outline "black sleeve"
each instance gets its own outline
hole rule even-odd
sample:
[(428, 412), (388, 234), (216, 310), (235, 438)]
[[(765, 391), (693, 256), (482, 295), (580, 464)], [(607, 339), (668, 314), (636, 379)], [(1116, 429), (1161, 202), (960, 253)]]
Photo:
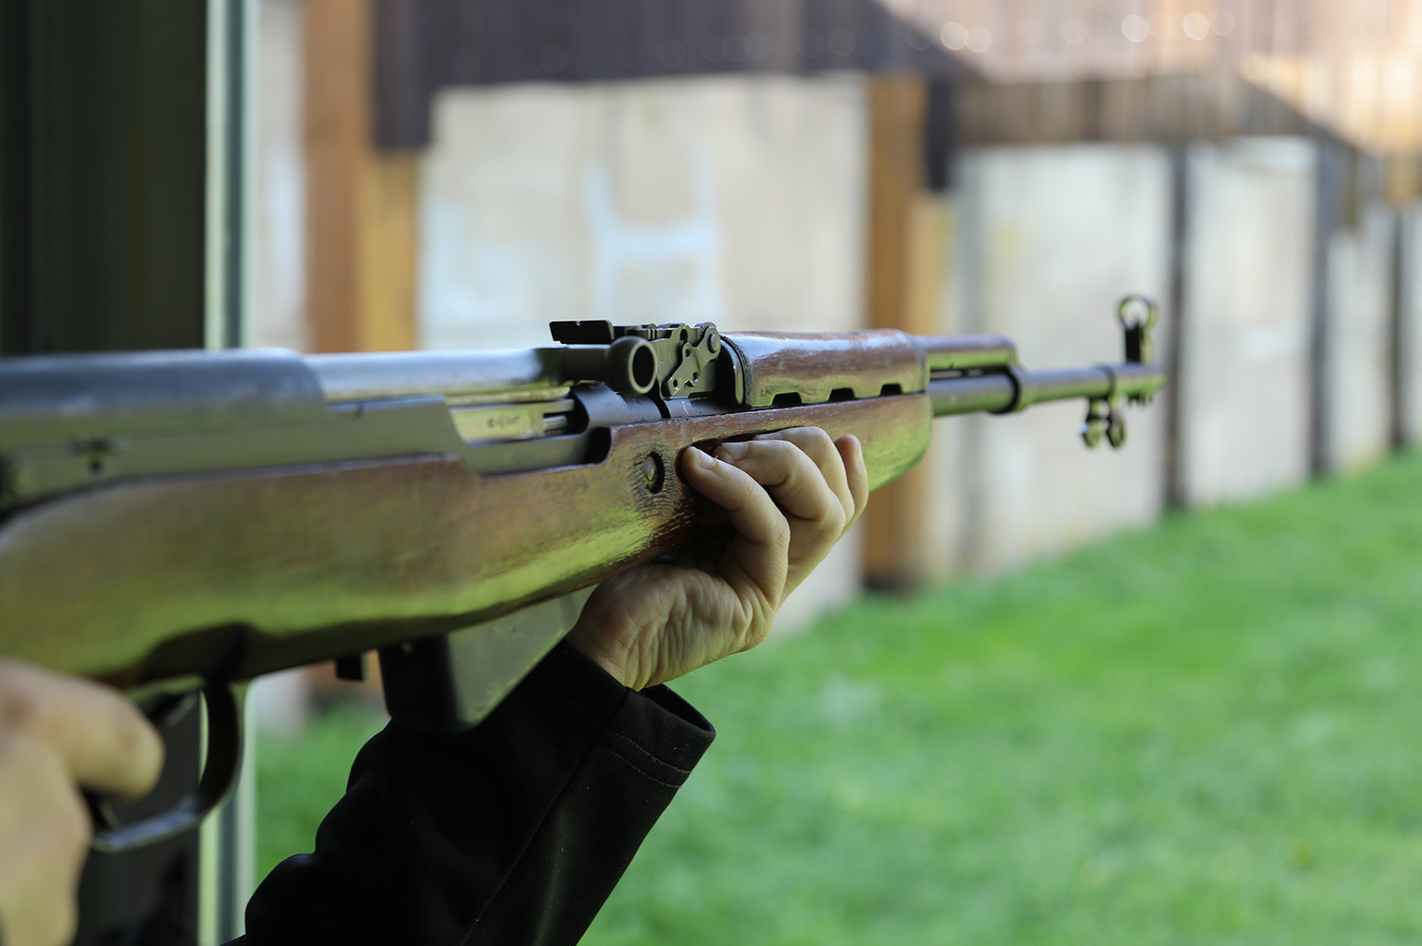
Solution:
[(356, 758), (346, 793), (318, 828), (314, 853), (292, 856), (273, 870), (248, 904), (246, 946), (353, 944), (548, 946), (575, 943), (588, 927), (647, 833), (711, 742), (715, 732), (699, 713), (665, 687), (629, 691), (567, 643), (559, 645), (483, 723), (458, 736), (418, 734), (391, 725), (371, 739)]

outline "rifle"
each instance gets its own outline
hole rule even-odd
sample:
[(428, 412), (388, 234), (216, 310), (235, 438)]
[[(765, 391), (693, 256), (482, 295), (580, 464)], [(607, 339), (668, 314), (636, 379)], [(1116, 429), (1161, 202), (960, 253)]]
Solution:
[(1033, 372), (1019, 366), (1012, 341), (998, 336), (916, 337), (891, 329), (835, 334), (721, 334), (711, 323), (622, 326), (590, 321), (552, 323), (556, 347), (521, 350), (299, 356), (287, 351), (172, 352), (0, 359), (0, 624), (4, 655), (123, 686), (155, 716), (171, 713), (183, 695), (200, 689), (208, 707), (207, 759), (197, 789), (173, 809), (124, 825), (100, 805), (94, 848), (111, 853), (142, 847), (188, 830), (227, 795), (240, 763), (243, 684), (258, 675), (332, 658), (350, 674), (366, 650), (379, 648), (387, 705), (396, 722), (427, 730), (460, 731), (480, 721), (573, 625), (592, 585), (624, 568), (725, 535), (724, 516), (674, 475), (681, 450), (802, 425), (860, 437), (872, 490), (902, 474), (925, 454), (933, 417), (974, 412), (1011, 413), (1045, 401), (1085, 398), (1084, 442), (1124, 445), (1121, 400), (1144, 404), (1165, 382), (1149, 341), (1158, 309), (1145, 297), (1127, 297), (1117, 311), (1126, 342), (1122, 364)]

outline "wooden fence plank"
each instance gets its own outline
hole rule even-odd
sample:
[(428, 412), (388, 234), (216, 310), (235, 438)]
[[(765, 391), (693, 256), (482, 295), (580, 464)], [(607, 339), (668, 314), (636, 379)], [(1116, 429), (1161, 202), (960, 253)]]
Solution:
[[(869, 167), (870, 179), (866, 279), (867, 322), (872, 327), (899, 328), (918, 335), (933, 332), (941, 248), (937, 242), (942, 232), (940, 202), (925, 190), (925, 153), (923, 132), (928, 89), (924, 77), (917, 75), (876, 76), (869, 80)], [(865, 514), (865, 579), (871, 586), (906, 590), (924, 579), (925, 515), (931, 473), (926, 462), (876, 492)]]
[(378, 152), (373, 141), (373, 28), (368, 5), (347, 0), (307, 0), (303, 25), (306, 69), (304, 112), (306, 155), (306, 308), (312, 350), (325, 352), (405, 349), (415, 346), (416, 211), (418, 198), (418, 163), (414, 154)]

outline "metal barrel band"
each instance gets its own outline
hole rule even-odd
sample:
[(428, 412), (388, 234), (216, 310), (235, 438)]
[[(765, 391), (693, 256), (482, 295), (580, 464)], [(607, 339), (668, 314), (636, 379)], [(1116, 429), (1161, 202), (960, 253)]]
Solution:
[(1002, 370), (1012, 381), (1014, 389), (1014, 396), (1011, 404), (997, 413), (1004, 414), (1017, 413), (1023, 411), (1033, 403), (1034, 386), (1027, 371), (1017, 364), (1013, 363), (1002, 366)]

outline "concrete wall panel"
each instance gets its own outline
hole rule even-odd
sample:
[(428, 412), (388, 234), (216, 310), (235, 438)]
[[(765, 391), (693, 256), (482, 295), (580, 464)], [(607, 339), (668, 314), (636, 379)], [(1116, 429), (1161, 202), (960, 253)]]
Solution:
[(1308, 343), (1311, 299), (1316, 157), (1313, 145), (1304, 139), (1247, 139), (1193, 146), (1189, 155), (1190, 207), (1181, 363), (1181, 471), (1187, 502), (1200, 505), (1259, 496), (1303, 481), (1309, 472)]
[(847, 329), (860, 321), (865, 160), (863, 84), (857, 77), (839, 75), (810, 78), (737, 76), (576, 86), (558, 85), (452, 90), (437, 99), (434, 142), (422, 167), (422, 261), (418, 308), (422, 341), (428, 348), (536, 344), (546, 341), (546, 321), (567, 318), (606, 318), (626, 322), (712, 319), (729, 329), (755, 327)]
[(1355, 228), (1334, 233), (1329, 245), (1329, 344), (1327, 354), (1329, 468), (1343, 472), (1360, 469), (1382, 458), (1391, 447), (1391, 317), (1392, 275), (1396, 217), (1389, 207), (1381, 203), (1370, 205), (1362, 212)]
[(253, 218), (255, 255), (251, 318), (244, 332), (246, 343), (257, 346), (277, 346), (303, 350), (308, 342), (304, 314), (304, 145), (300, 91), (303, 87), (302, 16), (300, 4), (287, 0), (263, 0), (259, 6), (256, 93), (255, 193)]
[[(1063, 367), (1120, 360), (1123, 345), (1113, 311), (1121, 296), (1136, 291), (1163, 298), (1167, 285), (1170, 192), (1168, 156), (1164, 149), (1146, 146), (1076, 145), (970, 149), (961, 157), (953, 263), (940, 329), (950, 332), (999, 332), (1016, 339), (1022, 363), (1032, 368)], [(996, 570), (1155, 519), (1161, 509), (1163, 410), (1129, 411), (1129, 443), (1124, 451), (1086, 450), (1077, 433), (1086, 404), (1074, 402), (1036, 407), (1019, 416), (941, 419), (935, 452), (941, 497), (956, 495), (960, 508), (935, 512), (939, 546), (933, 553), (935, 571), (942, 576), (964, 567)]]

